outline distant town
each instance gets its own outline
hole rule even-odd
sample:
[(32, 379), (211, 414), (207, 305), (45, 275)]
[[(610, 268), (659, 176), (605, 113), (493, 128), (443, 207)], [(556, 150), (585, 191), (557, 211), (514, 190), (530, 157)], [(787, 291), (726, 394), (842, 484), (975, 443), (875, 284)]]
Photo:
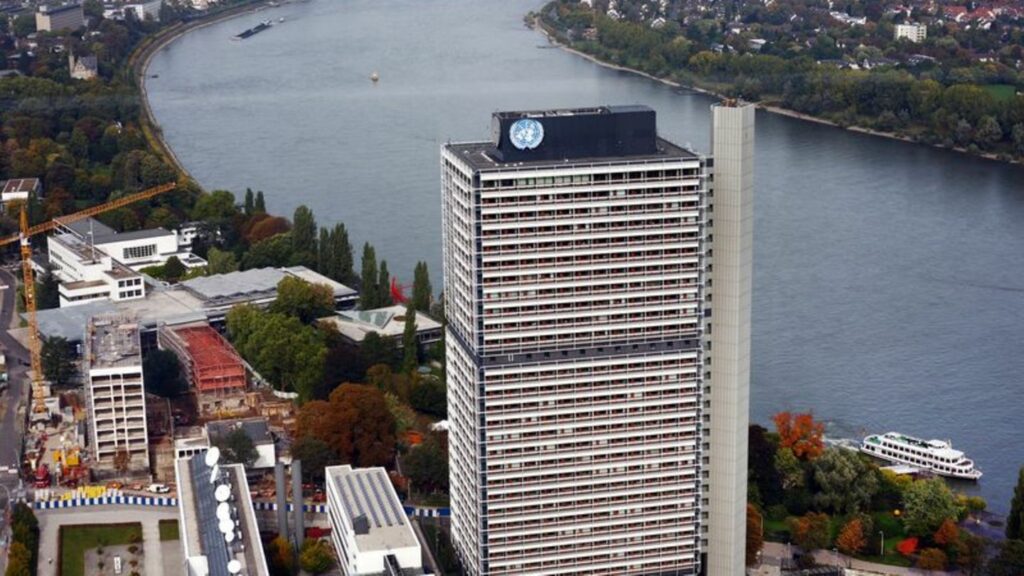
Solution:
[(710, 109), (711, 149), (698, 151), (661, 137), (655, 110), (642, 104), (497, 112), (478, 121), (492, 127), (490, 140), (443, 144), (440, 151), (443, 270), (394, 270), (372, 244), (353, 245), (344, 222), (322, 222), (303, 204), (288, 217), (271, 213), (260, 189), (205, 190), (187, 174), (163, 139), (145, 100), (146, 62), (168, 40), (215, 19), (276, 8), (287, 2), (151, 2), (0, 4), (5, 67), (0, 76), (0, 466), (0, 571), (6, 576), (526, 575), (949, 574), (1004, 576), (1024, 574), (1024, 469), (1006, 516), (945, 479), (976, 483), (984, 472), (951, 442), (880, 432), (853, 443), (834, 442), (814, 414), (778, 412), (769, 429), (750, 421), (755, 99), (851, 126), (878, 110), (872, 129), (1010, 160), (1024, 154), (1024, 107), (1019, 96), (1022, 6), (1009, 4), (882, 3), (553, 1), (529, 19), (557, 41), (604, 61), (723, 94)]
[(1024, 58), (1024, 5), (1008, 1), (892, 1), (812, 2), (777, 0), (756, 1), (630, 0), (556, 0), (538, 12), (539, 22), (554, 39), (603, 61), (633, 69), (683, 85), (758, 102), (772, 110), (909, 140), (1014, 161), (1024, 158), (1024, 107), (1022, 65)]

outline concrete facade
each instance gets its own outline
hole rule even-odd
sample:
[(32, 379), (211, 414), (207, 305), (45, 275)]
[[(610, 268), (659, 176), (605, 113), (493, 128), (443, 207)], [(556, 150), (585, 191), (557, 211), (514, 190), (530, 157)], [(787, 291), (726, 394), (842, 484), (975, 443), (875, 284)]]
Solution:
[(712, 107), (712, 145), (714, 157), (714, 185), (709, 207), (713, 220), (708, 295), (713, 313), (707, 320), (706, 345), (711, 361), (706, 370), (706, 401), (709, 408), (706, 443), (709, 459), (706, 475), (707, 537), (707, 575), (726, 576), (745, 573), (745, 555), (750, 367), (751, 301), (752, 285), (754, 106), (728, 102)]

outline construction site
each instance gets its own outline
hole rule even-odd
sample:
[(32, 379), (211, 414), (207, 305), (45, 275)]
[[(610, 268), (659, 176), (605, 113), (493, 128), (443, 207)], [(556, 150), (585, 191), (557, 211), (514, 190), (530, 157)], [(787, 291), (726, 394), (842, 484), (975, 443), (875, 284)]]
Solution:
[(200, 415), (227, 417), (239, 411), (245, 411), (245, 395), (247, 387), (247, 372), (243, 361), (234, 349), (218, 332), (207, 324), (181, 327), (162, 326), (158, 331), (158, 342), (160, 347), (175, 353), (188, 378), (189, 385), (195, 390)]

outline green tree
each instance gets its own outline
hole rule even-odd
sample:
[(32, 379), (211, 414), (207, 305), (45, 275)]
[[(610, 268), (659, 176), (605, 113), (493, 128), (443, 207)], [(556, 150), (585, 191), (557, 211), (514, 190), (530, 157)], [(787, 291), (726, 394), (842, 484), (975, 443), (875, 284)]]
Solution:
[(774, 460), (777, 449), (777, 441), (773, 441), (765, 428), (756, 424), (751, 424), (748, 429), (748, 478), (757, 488), (765, 507), (769, 507), (782, 502), (782, 489), (781, 478), (775, 466)]
[(791, 448), (779, 448), (776, 453), (774, 461), (775, 467), (781, 478), (781, 485), (784, 490), (790, 490), (803, 488), (806, 484), (806, 474), (799, 459), (794, 454)]
[(1024, 540), (1013, 539), (1009, 539), (1004, 541), (1000, 544), (998, 553), (989, 562), (986, 572), (987, 576), (1019, 576), (1024, 573)]
[(224, 457), (226, 462), (242, 464), (247, 467), (251, 467), (258, 459), (259, 455), (253, 442), (243, 428), (235, 428), (227, 433), (212, 439), (214, 445), (218, 447)]
[(180, 260), (175, 256), (170, 256), (163, 266), (163, 275), (165, 279), (171, 282), (176, 282), (182, 278), (189, 271)]
[(423, 443), (410, 449), (401, 461), (403, 473), (410, 479), (413, 489), (423, 494), (447, 491), (449, 479), (448, 458), (447, 451), (440, 440), (432, 435)]
[(903, 520), (908, 533), (919, 536), (926, 537), (931, 536), (946, 519), (956, 519), (960, 512), (956, 498), (942, 479), (937, 478), (916, 481), (907, 488), (904, 495), (904, 511)]
[(292, 256), (292, 244), (288, 232), (272, 236), (259, 241), (251, 246), (249, 250), (243, 255), (241, 265), (242, 269), (248, 269), (287, 266)]
[(254, 194), (251, 188), (247, 188), (244, 198), (243, 211), (244, 216), (250, 216), (254, 213), (255, 203)]
[(48, 264), (45, 270), (36, 283), (36, 302), (38, 310), (57, 308), (60, 306), (59, 281), (53, 271), (52, 267)]
[(840, 514), (852, 514), (866, 510), (878, 489), (878, 481), (875, 471), (855, 452), (838, 448), (830, 448), (811, 463), (813, 480), (815, 484), (814, 499), (817, 507)]
[(419, 364), (418, 357), (417, 326), (416, 309), (411, 305), (407, 305), (405, 313), (405, 321), (402, 342), (403, 358), (402, 371), (411, 374), (417, 370)]
[(57, 386), (67, 386), (78, 372), (69, 343), (65, 338), (59, 336), (43, 337), (41, 348), (41, 356), (43, 375), (47, 380)]
[(223, 190), (216, 190), (207, 194), (200, 195), (191, 212), (191, 219), (199, 221), (220, 224), (230, 221), (238, 212), (233, 194), (229, 191)]
[(998, 121), (993, 116), (985, 116), (980, 119), (975, 135), (978, 142), (982, 148), (989, 149), (1001, 140), (1003, 136), (1003, 131)]
[(393, 303), (391, 296), (391, 279), (386, 260), (380, 261), (377, 285), (375, 291), (377, 299), (375, 307), (379, 308), (391, 306)]
[(311, 210), (306, 205), (301, 205), (294, 210), (293, 218), (292, 237), (293, 250), (293, 262), (310, 267), (315, 267), (318, 253), (317, 238), (317, 226), (315, 218)]
[(262, 191), (258, 191), (255, 200), (253, 209), (253, 213), (267, 213), (264, 195)]
[(362, 364), (368, 368), (376, 365), (383, 364), (390, 366), (396, 366), (398, 355), (397, 348), (394, 341), (390, 338), (380, 336), (377, 332), (368, 332), (364, 338), (360, 346), (360, 355), (362, 359)]
[(434, 417), (442, 419), (447, 417), (447, 400), (446, 385), (440, 378), (428, 377), (420, 379), (412, 389), (409, 396), (409, 403), (415, 410)]
[(311, 574), (318, 575), (326, 572), (333, 568), (335, 561), (331, 546), (324, 539), (308, 539), (303, 542), (302, 550), (299, 557), (299, 565), (302, 570)]
[(207, 270), (209, 274), (224, 274), (237, 271), (239, 268), (239, 264), (233, 252), (225, 251), (212, 247), (207, 251), (207, 262), (208, 260)]
[(330, 315), (334, 312), (334, 296), (331, 288), (322, 284), (312, 284), (298, 277), (286, 276), (277, 284), (277, 297), (270, 307), (270, 311), (298, 318), (304, 324), (308, 324), (319, 318)]
[(291, 451), (293, 459), (302, 461), (303, 482), (309, 483), (314, 482), (324, 482), (324, 468), (339, 463), (331, 449), (323, 440), (309, 436), (301, 436), (292, 444)]
[(258, 372), (278, 389), (297, 392), (302, 401), (310, 400), (323, 379), (326, 347), (319, 332), (316, 328), (302, 324), (298, 318), (261, 310), (253, 306), (243, 305), (234, 307), (227, 315), (227, 334), (236, 349)]
[(412, 293), (412, 304), (417, 311), (429, 314), (432, 296), (432, 290), (428, 268), (426, 262), (418, 262), (415, 267), (413, 288)]
[(35, 20), (33, 14), (23, 14), (15, 17), (13, 28), (15, 35), (20, 38), (23, 38), (36, 31)]
[(364, 310), (368, 310), (376, 308), (379, 300), (377, 293), (377, 286), (378, 270), (375, 249), (368, 242), (364, 244), (362, 258), (361, 279), (360, 308)]
[(1024, 466), (1019, 470), (1018, 479), (1011, 502), (1010, 511), (1007, 517), (1005, 532), (1007, 539), (1024, 539)]
[(5, 571), (5, 576), (32, 576), (34, 572), (32, 568), (32, 560), (30, 552), (25, 545), (20, 542), (13, 542), (8, 551), (8, 558), (7, 567)]
[(977, 576), (982, 573), (987, 555), (987, 544), (984, 538), (974, 535), (966, 531), (961, 531), (960, 538), (954, 547), (956, 559), (956, 563), (966, 576)]
[(175, 354), (168, 350), (152, 349), (143, 356), (143, 370), (145, 387), (147, 392), (166, 398), (176, 397), (187, 391), (187, 383), (182, 372), (179, 360)]

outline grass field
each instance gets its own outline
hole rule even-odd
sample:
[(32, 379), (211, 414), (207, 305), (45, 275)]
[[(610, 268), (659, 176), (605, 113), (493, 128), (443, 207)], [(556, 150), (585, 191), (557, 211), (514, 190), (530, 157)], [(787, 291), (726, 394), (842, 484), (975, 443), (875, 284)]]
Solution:
[(983, 89), (989, 93), (992, 97), (998, 101), (1003, 101), (1012, 99), (1016, 94), (1015, 87), (1011, 85), (999, 84), (991, 84), (982, 86)]
[(169, 519), (165, 520), (160, 520), (159, 523), (160, 541), (176, 541), (180, 539), (179, 528), (179, 524), (177, 520), (172, 520)]
[(85, 553), (88, 549), (104, 546), (122, 545), (142, 542), (142, 528), (140, 523), (132, 524), (118, 524), (66, 526), (60, 527), (61, 576), (85, 576)]
[[(884, 546), (885, 556), (879, 556), (877, 548), (862, 551), (866, 553), (856, 556), (860, 559), (895, 566), (910, 566), (912, 562), (896, 551), (897, 544), (905, 537), (904, 528), (901, 520), (889, 512), (876, 512), (871, 514), (873, 525), (873, 533), (865, 535), (868, 541), (877, 546), (877, 540), (878, 532), (883, 532), (885, 536)], [(764, 530), (767, 541), (786, 542), (790, 541), (789, 529), (785, 520), (778, 520), (764, 519)], [(842, 527), (840, 518), (832, 518), (830, 525), (831, 539), (835, 539)]]

